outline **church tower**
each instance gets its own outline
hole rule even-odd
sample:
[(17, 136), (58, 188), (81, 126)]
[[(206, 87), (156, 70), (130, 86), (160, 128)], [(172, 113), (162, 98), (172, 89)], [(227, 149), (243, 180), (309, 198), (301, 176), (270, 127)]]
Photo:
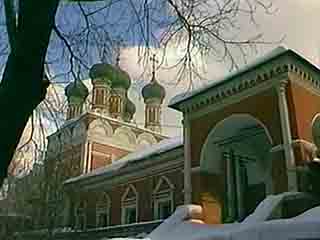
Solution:
[(109, 100), (111, 88), (110, 73), (110, 64), (99, 63), (94, 65), (93, 65), (91, 69), (90, 70), (89, 75), (91, 79), (93, 87), (92, 100), (92, 110), (96, 111), (97, 112), (103, 113), (108, 115), (109, 113)]
[(81, 80), (76, 80), (76, 81), (69, 83), (65, 89), (65, 94), (67, 98), (68, 103), (68, 107), (66, 119), (68, 120), (76, 117), (82, 114), (83, 109), (83, 105), (89, 93), (88, 89)]
[(132, 102), (127, 98), (127, 94), (131, 84), (131, 79), (129, 75), (126, 71), (122, 70), (119, 63), (120, 61), (120, 50), (119, 48), (117, 55), (116, 61), (116, 65), (112, 66), (111, 83), (111, 93), (109, 101), (110, 107), (110, 116), (116, 119), (125, 120), (126, 110), (127, 107), (131, 108), (131, 111), (134, 107), (134, 111), (133, 114), (135, 111), (135, 105), (132, 109)]
[(113, 118), (129, 122), (131, 121), (136, 110), (134, 103), (128, 98), (128, 91), (131, 84), (131, 80), (129, 74), (120, 68), (119, 62), (120, 60), (120, 49), (117, 54), (116, 63), (115, 65), (104, 63), (95, 64), (90, 70), (89, 74), (92, 81), (93, 86), (92, 107), (93, 110), (107, 115)]
[(155, 54), (151, 59), (153, 62), (152, 78), (150, 82), (142, 89), (142, 95), (144, 99), (145, 105), (145, 128), (152, 130), (152, 131), (161, 132), (161, 109), (163, 101), (165, 97), (165, 90), (163, 86), (159, 84), (155, 77), (155, 62), (156, 64)]

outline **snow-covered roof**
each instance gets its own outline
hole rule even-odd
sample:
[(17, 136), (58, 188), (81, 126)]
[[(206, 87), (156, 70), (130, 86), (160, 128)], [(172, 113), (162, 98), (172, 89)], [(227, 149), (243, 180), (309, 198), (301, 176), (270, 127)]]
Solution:
[(102, 175), (108, 175), (113, 173), (119, 170), (124, 168), (133, 162), (142, 160), (156, 156), (182, 146), (183, 144), (183, 139), (182, 135), (177, 137), (171, 138), (163, 140), (156, 144), (152, 145), (128, 154), (120, 159), (105, 167), (99, 168), (87, 174), (83, 174), (79, 176), (66, 180), (64, 184), (68, 184), (76, 182), (80, 180)]
[(172, 98), (169, 103), (169, 107), (176, 108), (177, 108), (177, 105), (201, 93), (203, 93), (211, 89), (219, 86), (234, 79), (236, 77), (247, 72), (256, 68), (263, 64), (264, 64), (289, 52), (293, 53), (297, 56), (304, 60), (319, 70), (319, 69), (307, 60), (302, 57), (291, 49), (288, 48), (284, 46), (279, 46), (268, 53), (258, 58), (254, 61), (249, 64), (246, 65), (238, 70), (233, 72), (222, 78), (217, 80), (214, 80), (204, 86), (197, 89), (193, 91), (186, 92), (181, 94), (179, 94)]

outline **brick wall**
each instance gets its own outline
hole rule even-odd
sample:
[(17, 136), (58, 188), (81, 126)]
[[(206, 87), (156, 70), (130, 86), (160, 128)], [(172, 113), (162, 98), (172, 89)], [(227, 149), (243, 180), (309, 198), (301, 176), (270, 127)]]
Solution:
[(192, 120), (191, 125), (191, 149), (192, 167), (199, 166), (200, 162), (200, 158), (202, 146), (203, 146), (208, 135), (215, 125), (224, 119), (234, 114), (249, 114), (256, 118), (260, 121), (267, 127), (275, 145), (282, 142), (281, 134), (280, 117), (278, 107), (278, 102), (276, 92), (273, 88), (257, 95), (249, 97), (237, 103), (227, 106), (224, 108), (217, 111), (212, 112), (200, 117)]
[[(312, 135), (312, 129), (311, 127), (313, 119), (317, 113), (320, 113), (320, 104), (318, 104), (320, 100), (320, 96), (317, 95), (305, 87), (301, 86), (294, 82), (290, 82), (288, 95), (289, 97), (289, 108), (291, 124), (292, 125), (293, 139), (304, 139), (308, 141), (313, 142)], [(296, 149), (296, 161), (298, 165), (303, 164), (303, 149)]]
[[(107, 193), (111, 200), (111, 204), (110, 215), (111, 213), (110, 223), (112, 226), (121, 224), (121, 198), (131, 183), (138, 192), (138, 222), (145, 222), (154, 220), (152, 198), (152, 194), (161, 176), (166, 176), (174, 186), (174, 207), (183, 204), (183, 176), (182, 169), (178, 169), (174, 171), (160, 173), (154, 176), (137, 179), (133, 182), (128, 181), (128, 183), (112, 187), (113, 188), (104, 189), (102, 186), (97, 189), (93, 189), (88, 192), (82, 192), (78, 195), (73, 197), (73, 207), (76, 201), (80, 199), (87, 201), (87, 208), (86, 212), (88, 228), (93, 228), (96, 224), (96, 218), (95, 205), (99, 197), (103, 193)], [(70, 218), (70, 222), (74, 224), (75, 220), (73, 215), (73, 220)]]
[(129, 152), (123, 149), (111, 146), (98, 143), (92, 143), (92, 150), (91, 155), (92, 153), (92, 159), (91, 170), (111, 164), (113, 159), (118, 159), (128, 154)]

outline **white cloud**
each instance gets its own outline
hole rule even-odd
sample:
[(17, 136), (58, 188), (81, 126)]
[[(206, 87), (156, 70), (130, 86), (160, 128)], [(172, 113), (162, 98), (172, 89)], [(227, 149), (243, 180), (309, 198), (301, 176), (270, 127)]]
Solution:
[[(183, 52), (181, 49), (174, 47), (167, 47), (165, 54), (159, 49), (150, 49), (149, 55), (156, 54), (159, 64), (162, 63), (160, 68), (156, 72), (156, 78), (166, 89), (166, 98), (164, 102), (164, 106), (162, 119), (163, 129), (163, 133), (167, 135), (174, 136), (182, 134), (182, 126), (181, 122), (182, 118), (182, 114), (174, 110), (167, 107), (169, 100), (176, 95), (187, 90), (189, 86), (187, 81), (184, 78), (181, 82), (177, 83), (177, 76), (178, 68), (169, 68), (176, 64), (182, 56)], [(134, 82), (133, 87), (136, 90), (130, 91), (129, 96), (133, 99), (137, 106), (137, 112), (135, 116), (137, 123), (144, 123), (144, 107), (143, 100), (141, 97), (141, 89), (146, 83), (150, 81), (152, 69), (150, 60), (146, 57), (143, 59), (148, 61), (147, 65), (140, 56), (139, 52), (145, 53), (146, 49), (139, 47), (133, 47), (122, 50), (121, 56), (121, 67), (129, 73)], [(226, 72), (224, 66), (208, 59), (202, 59), (198, 56), (195, 56), (195, 63), (198, 63), (199, 72), (207, 79), (214, 79)], [(195, 81), (196, 87), (202, 84), (200, 81)], [(205, 64), (208, 64), (205, 72), (203, 68)]]
[[(278, 9), (278, 11), (272, 15), (264, 15), (261, 11), (257, 14), (258, 29), (254, 29), (250, 26), (244, 24), (244, 30), (241, 35), (249, 37), (256, 33), (263, 32), (265, 41), (276, 41), (285, 36), (283, 44), (293, 49), (318, 65), (320, 65), (320, 38), (319, 23), (320, 1), (316, 0), (273, 0), (273, 2)], [(143, 126), (144, 118), (144, 104), (141, 95), (141, 87), (151, 79), (151, 70), (150, 65), (146, 66), (140, 60), (137, 47), (132, 47), (122, 50), (121, 65), (131, 76), (135, 83), (134, 90), (130, 91), (129, 95), (137, 106), (136, 120), (140, 126)], [(187, 89), (187, 82), (183, 81), (176, 87), (176, 69), (167, 70), (163, 68), (157, 71), (157, 79), (165, 86), (167, 91), (166, 104), (170, 98)], [(177, 135), (182, 133), (181, 122), (182, 117), (180, 113), (166, 107), (163, 112), (163, 117), (164, 133), (172, 136)], [(199, 66), (206, 66), (203, 76), (209, 80), (213, 81), (227, 73), (227, 68), (224, 64), (215, 62), (213, 58), (202, 59), (198, 59)], [(173, 46), (167, 49), (166, 56), (163, 67), (173, 66), (181, 56), (182, 51)], [(252, 60), (275, 47), (276, 43), (269, 45), (261, 45), (257, 54), (251, 53), (248, 60)], [(160, 60), (163, 54), (157, 49), (151, 49), (151, 53), (156, 53)], [(146, 49), (141, 48), (142, 52)]]
[[(264, 36), (264, 40), (276, 42), (284, 37), (283, 44), (303, 55), (314, 63), (320, 66), (320, 33), (318, 25), (319, 23), (320, 1), (316, 0), (273, 0), (274, 7), (278, 9), (273, 15), (265, 15), (262, 11), (258, 12), (257, 18), (258, 28), (254, 29), (250, 24), (244, 25), (244, 31), (240, 34), (245, 37), (250, 37), (261, 32)], [(146, 70), (147, 67), (142, 64), (138, 65), (138, 49), (134, 47), (123, 50), (121, 66), (130, 73), (133, 79), (148, 81), (150, 78), (150, 67)], [(172, 83), (166, 85), (167, 93), (167, 100), (186, 89), (187, 87), (187, 82), (183, 82), (179, 85), (175, 87), (176, 79), (176, 70), (166, 70), (162, 69), (157, 72), (157, 79), (162, 83)], [(204, 77), (212, 81), (226, 74), (227, 74), (227, 66), (221, 63), (217, 63), (213, 58), (204, 59), (206, 70), (202, 72)], [(181, 115), (174, 110), (166, 109), (163, 114), (164, 120), (164, 125), (180, 125), (181, 121)], [(173, 47), (167, 49), (166, 56), (166, 60), (164, 66), (173, 66), (182, 52)], [(270, 50), (279, 44), (272, 44), (262, 45), (258, 47), (258, 53), (250, 53), (247, 61), (251, 61)], [(139, 122), (143, 121), (143, 105), (140, 104), (136, 115)], [(168, 130), (164, 132), (169, 132), (174, 135), (180, 131)], [(152, 52), (156, 52), (158, 56), (162, 56), (159, 50), (152, 49)], [(135, 91), (135, 99), (139, 96)], [(200, 59), (198, 61), (201, 66), (203, 65)]]

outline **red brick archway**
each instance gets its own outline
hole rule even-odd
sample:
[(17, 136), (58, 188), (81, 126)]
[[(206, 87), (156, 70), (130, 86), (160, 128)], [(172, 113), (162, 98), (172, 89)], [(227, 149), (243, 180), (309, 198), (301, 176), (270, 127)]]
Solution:
[(267, 194), (273, 192), (272, 173), (272, 160), (270, 154), (270, 150), (273, 145), (273, 141), (268, 129), (262, 122), (248, 114), (233, 114), (217, 123), (214, 128), (210, 131), (202, 148), (200, 164), (200, 189), (199, 199), (204, 207), (205, 215), (210, 216), (212, 212), (216, 215), (207, 218), (207, 221), (214, 223), (219, 222), (219, 220), (229, 221), (240, 220), (247, 216)]

